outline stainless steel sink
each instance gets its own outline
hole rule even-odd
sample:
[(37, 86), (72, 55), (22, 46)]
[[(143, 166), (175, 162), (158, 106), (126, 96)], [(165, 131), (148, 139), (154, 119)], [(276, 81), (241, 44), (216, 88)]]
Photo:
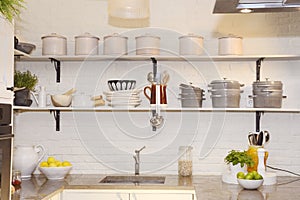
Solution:
[(150, 176), (130, 175), (124, 175), (120, 176), (107, 176), (100, 180), (100, 183), (119, 184), (164, 184), (165, 180), (165, 176)]

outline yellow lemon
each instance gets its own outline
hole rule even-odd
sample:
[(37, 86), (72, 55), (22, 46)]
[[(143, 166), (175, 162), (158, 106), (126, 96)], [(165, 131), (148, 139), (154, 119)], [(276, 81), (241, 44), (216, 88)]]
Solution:
[(60, 161), (56, 161), (55, 163), (57, 167), (61, 167), (62, 166), (62, 162)]
[(48, 158), (47, 160), (48, 164), (52, 163), (56, 161), (54, 157), (48, 157)]
[(48, 162), (44, 161), (40, 163), (40, 167), (48, 167)]
[(72, 166), (72, 164), (68, 161), (63, 161), (62, 164), (62, 166)]
[(57, 167), (55, 162), (52, 162), (47, 166), (52, 167)]

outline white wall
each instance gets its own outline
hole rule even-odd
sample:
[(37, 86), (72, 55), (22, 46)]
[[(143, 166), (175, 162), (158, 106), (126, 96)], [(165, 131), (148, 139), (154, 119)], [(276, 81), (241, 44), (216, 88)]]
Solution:
[[(74, 165), (73, 173), (108, 173), (125, 172), (134, 173), (134, 161), (132, 157), (134, 150), (146, 145), (146, 149), (141, 154), (142, 163), (141, 172), (177, 174), (177, 151), (179, 145), (193, 145), (194, 174), (221, 174), (224, 166), (223, 158), (230, 149), (247, 149), (246, 137), (249, 131), (254, 131), (255, 113), (220, 113), (204, 112), (180, 113), (162, 112), (166, 119), (165, 125), (159, 132), (152, 132), (149, 123), (150, 113), (120, 112), (105, 113), (99, 112), (78, 112), (74, 113), (66, 112), (61, 113), (61, 132), (56, 132), (52, 114), (45, 112), (29, 113), (29, 112), (17, 114), (15, 118), (16, 145), (23, 143), (30, 145), (43, 144), (47, 149), (49, 154), (61, 159), (70, 160)], [(107, 1), (83, 0), (67, 0), (41, 1), (33, 0), (27, 2), (27, 9), (22, 14), (21, 19), (16, 24), (16, 32), (22, 40), (35, 43), (38, 47), (34, 54), (41, 55), (41, 36), (54, 32), (64, 35), (68, 38), (68, 55), (74, 55), (74, 36), (87, 32), (102, 37), (117, 32), (129, 36), (129, 49), (133, 51), (135, 43), (134, 37), (147, 32), (155, 33), (161, 37), (161, 47), (176, 55), (178, 51), (178, 36), (191, 32), (201, 35), (205, 38), (206, 54), (217, 55), (218, 37), (228, 34), (235, 34), (244, 37), (244, 54), (298, 54), (299, 45), (300, 13), (240, 15), (212, 15), (214, 1), (209, 0), (169, 1), (151, 0), (150, 28), (142, 29), (123, 29), (107, 25)], [(16, 68), (22, 70), (28, 69), (39, 76), (39, 85), (45, 85), (50, 94), (62, 92), (74, 87), (80, 92), (85, 92), (91, 95), (98, 94), (108, 90), (106, 83), (107, 79), (127, 77), (135, 78), (141, 88), (147, 85), (146, 75), (151, 69), (151, 63), (142, 61), (130, 62), (116, 62), (63, 62), (61, 84), (55, 83), (55, 73), (51, 63), (35, 62), (17, 62)], [(255, 63), (210, 63), (160, 62), (158, 66), (169, 71), (171, 78), (168, 88), (169, 107), (179, 107), (180, 103), (176, 98), (179, 92), (178, 85), (183, 82), (192, 82), (207, 90), (206, 84), (213, 80), (225, 77), (245, 83), (245, 91), (242, 95), (241, 106), (245, 108), (247, 97), (251, 92), (251, 85), (255, 78)], [(267, 113), (262, 116), (262, 129), (271, 131), (271, 141), (266, 147), (270, 153), (269, 164), (294, 171), (298, 171), (300, 164), (299, 151), (299, 114)], [(283, 81), (285, 93), (289, 97), (284, 100), (283, 108), (299, 108), (299, 91), (297, 87), (300, 74), (299, 62), (263, 62), (262, 77)], [(210, 107), (211, 101), (208, 94), (203, 106)], [(142, 95), (142, 106), (149, 106), (146, 98)], [(102, 42), (99, 49), (102, 50)]]

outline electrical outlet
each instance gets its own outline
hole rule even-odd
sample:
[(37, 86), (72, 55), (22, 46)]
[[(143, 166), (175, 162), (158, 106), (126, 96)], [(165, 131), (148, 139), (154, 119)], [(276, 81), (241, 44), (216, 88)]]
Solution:
[(245, 105), (249, 108), (252, 108), (253, 106), (253, 99), (249, 97), (247, 99), (247, 103), (246, 104), (248, 105)]

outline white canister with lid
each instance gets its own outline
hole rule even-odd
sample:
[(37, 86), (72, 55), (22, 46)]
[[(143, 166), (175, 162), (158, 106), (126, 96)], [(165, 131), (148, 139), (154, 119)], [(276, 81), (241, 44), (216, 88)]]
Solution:
[(203, 37), (190, 33), (190, 34), (179, 37), (179, 54), (182, 55), (201, 55), (203, 52)]
[(243, 53), (242, 37), (232, 35), (228, 35), (230, 36), (224, 37), (219, 38), (219, 55), (242, 55)]
[(152, 35), (148, 33), (144, 34), (146, 35), (142, 35), (135, 38), (136, 40), (136, 55), (159, 55), (160, 53), (160, 37)]
[(75, 55), (98, 55), (98, 46), (99, 38), (90, 34), (91, 33), (84, 33), (84, 34), (77, 36), (75, 36)]
[(51, 33), (50, 35), (43, 36), (41, 37), (42, 41), (42, 55), (67, 55), (67, 38), (61, 35), (55, 33)]
[(104, 55), (127, 55), (127, 45), (128, 37), (123, 36), (117, 33), (113, 33), (115, 34), (109, 35), (104, 37), (104, 41), (103, 50)]

